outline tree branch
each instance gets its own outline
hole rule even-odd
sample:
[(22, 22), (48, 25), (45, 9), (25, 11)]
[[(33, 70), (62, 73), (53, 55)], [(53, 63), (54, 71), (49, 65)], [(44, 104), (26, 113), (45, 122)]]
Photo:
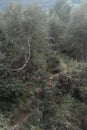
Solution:
[(27, 41), (28, 49), (29, 49), (28, 52), (28, 57), (27, 57), (25, 62), (23, 66), (17, 69), (11, 69), (9, 70), (16, 71), (21, 71), (25, 68), (29, 61), (30, 60), (31, 52), (30, 40), (32, 39), (28, 38), (28, 43)]

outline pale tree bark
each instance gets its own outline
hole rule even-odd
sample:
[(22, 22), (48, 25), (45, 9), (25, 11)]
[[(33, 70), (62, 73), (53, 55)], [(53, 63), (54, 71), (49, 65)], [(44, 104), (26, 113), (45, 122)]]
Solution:
[(28, 46), (28, 56), (25, 60), (25, 62), (22, 67), (15, 69), (9, 69), (12, 71), (21, 71), (26, 67), (29, 62), (31, 55), (31, 48), (30, 44), (31, 38), (29, 36), (27, 44)]

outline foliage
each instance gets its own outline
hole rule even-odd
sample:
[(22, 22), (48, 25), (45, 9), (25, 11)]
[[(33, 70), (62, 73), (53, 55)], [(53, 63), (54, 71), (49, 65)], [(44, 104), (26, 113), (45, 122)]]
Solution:
[(9, 121), (14, 124), (19, 123), (21, 130), (57, 130), (84, 130), (87, 126), (87, 120), (86, 122), (87, 114), (87, 63), (79, 62), (77, 61), (86, 61), (87, 57), (86, 50), (87, 49), (86, 42), (86, 38), (87, 30), (86, 26), (87, 24), (86, 5), (82, 5), (78, 7), (78, 8), (71, 12), (71, 6), (64, 0), (58, 0), (54, 6), (49, 12), (49, 16), (39, 5), (35, 4), (31, 4), (26, 7), (20, 4), (14, 3), (9, 4), (5, 10), (0, 13), (0, 75), (0, 127), (7, 127), (9, 122)]
[(59, 72), (59, 68), (60, 60), (57, 53), (52, 51), (47, 57), (47, 70), (50, 72), (55, 73)]
[(8, 130), (9, 129), (8, 124), (9, 123), (8, 119), (5, 119), (7, 118), (3, 116), (5, 115), (0, 114), (0, 130)]
[[(6, 64), (10, 66), (9, 68), (13, 68), (12, 69), (16, 68), (20, 68), (24, 63), (27, 57), (28, 53), (30, 53), (31, 60), (32, 62), (30, 63), (35, 65), (33, 66), (40, 66), (38, 65), (39, 63), (41, 67), (43, 64), (43, 62), (40, 62), (40, 59), (42, 58), (44, 61), (45, 63), (45, 58), (44, 54), (46, 53), (47, 44), (46, 41), (48, 33), (47, 30), (48, 30), (47, 25), (47, 17), (43, 10), (37, 5), (30, 5), (24, 9), (23, 8), (20, 4), (10, 4), (5, 11), (1, 14), (1, 18), (0, 25), (2, 34), (1, 35), (3, 34), (4, 41), (4, 45), (2, 39), (1, 40), (1, 50), (5, 55), (6, 56), (4, 61), (5, 63)], [(30, 41), (30, 49), (28, 49), (28, 38)], [(31, 52), (28, 52), (29, 51)], [(41, 58), (40, 57), (41, 55)]]
[(68, 24), (67, 33), (64, 35), (66, 35), (66, 39), (65, 37), (66, 41), (64, 47), (65, 47), (63, 51), (64, 52), (75, 59), (79, 60), (80, 61), (87, 61), (86, 57), (87, 57), (86, 51), (87, 45), (86, 40), (87, 42), (86, 38), (87, 32), (87, 24), (86, 20), (87, 21), (86, 13), (87, 7), (86, 9), (86, 4), (84, 5), (82, 5), (79, 7), (73, 12), (71, 18), (69, 26)]
[(53, 39), (54, 38), (55, 43), (56, 47), (56, 50), (59, 50), (61, 43), (62, 45), (63, 40), (63, 36), (65, 33), (66, 27), (67, 29), (67, 24), (68, 24), (70, 19), (71, 7), (68, 3), (67, 0), (66, 1), (64, 0), (57, 0), (56, 4), (54, 6), (50, 11), (49, 17), (50, 21), (49, 19), (50, 29), (49, 33), (50, 31), (50, 35)]

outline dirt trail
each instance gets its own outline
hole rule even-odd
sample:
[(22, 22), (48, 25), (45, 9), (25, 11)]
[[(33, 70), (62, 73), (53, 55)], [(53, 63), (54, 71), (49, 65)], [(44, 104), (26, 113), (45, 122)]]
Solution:
[[(15, 130), (20, 130), (20, 129), (22, 125), (22, 124), (26, 122), (31, 115), (32, 117), (32, 114), (37, 110), (35, 109), (33, 110), (29, 113), (23, 114), (21, 116), (18, 120), (15, 126), (14, 125)], [(15, 129), (15, 127), (16, 127), (16, 128)]]
[[(29, 113), (27, 110), (27, 109), (23, 111), (21, 109), (21, 114), (19, 118), (15, 123), (15, 124), (12, 128), (11, 130), (20, 130), (21, 127), (23, 123), (27, 121), (30, 116), (32, 116), (32, 115), (36, 110), (37, 109), (32, 109)], [(31, 105), (33, 101), (32, 102), (32, 97), (28, 100), (27, 101), (27, 102), (25, 106), (28, 105), (30, 105), (27, 107), (31, 106)], [(24, 111), (25, 111), (25, 112), (24, 113)]]
[[(30, 112), (24, 112), (26, 113), (23, 112), (15, 124), (12, 128), (11, 130), (20, 130), (20, 129), (22, 125), (22, 124), (26, 122), (30, 116), (32, 116), (33, 113), (37, 111), (37, 109), (34, 109)], [(59, 73), (51, 75), (47, 78), (50, 80), (54, 80), (53, 79), (59, 76)], [(29, 107), (32, 103), (32, 96), (28, 101)]]

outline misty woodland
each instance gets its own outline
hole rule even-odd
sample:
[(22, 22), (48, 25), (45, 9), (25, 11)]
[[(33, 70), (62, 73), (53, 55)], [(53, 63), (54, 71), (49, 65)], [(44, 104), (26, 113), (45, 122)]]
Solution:
[(54, 5), (47, 10), (43, 7), (37, 2), (30, 3), (29, 5), (25, 5), (15, 2), (8, 4), (5, 9), (0, 11), (0, 130), (87, 130), (87, 2), (82, 2), (77, 6), (73, 6), (66, 0), (57, 0)]

